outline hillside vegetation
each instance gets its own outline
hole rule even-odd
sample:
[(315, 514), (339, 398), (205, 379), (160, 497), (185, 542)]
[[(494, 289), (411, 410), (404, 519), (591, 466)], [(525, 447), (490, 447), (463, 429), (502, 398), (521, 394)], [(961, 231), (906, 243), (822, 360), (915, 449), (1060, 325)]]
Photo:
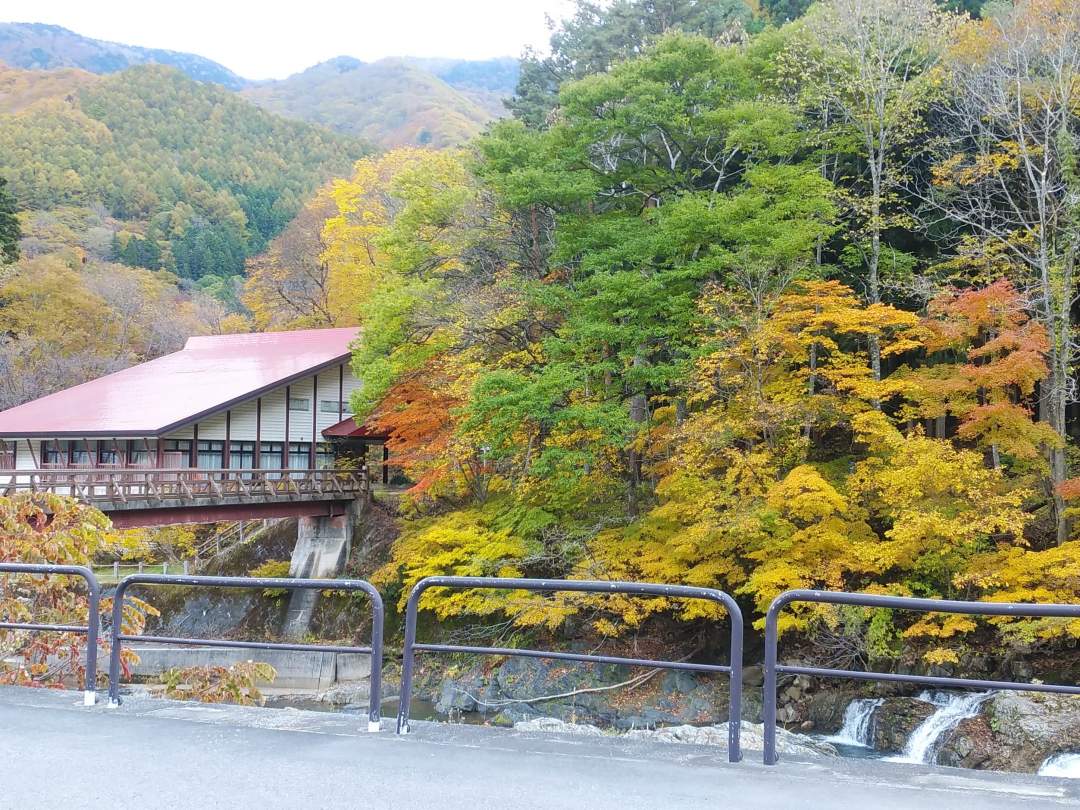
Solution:
[(102, 78), (76, 71), (48, 72), (0, 69), (0, 84), (6, 91), (0, 104), (0, 170), (22, 208), (42, 212), (65, 206), (99, 206), (124, 225), (117, 235), (115, 257), (152, 269), (166, 268), (185, 278), (226, 277), (242, 274), (245, 257), (259, 250), (293, 217), (305, 198), (332, 175), (345, 171), (366, 149), (360, 141), (273, 116), (217, 86), (196, 83), (169, 67), (143, 66)]
[(474, 87), (458, 90), (429, 72), (402, 59), (387, 59), (372, 63), (364, 63), (350, 57), (338, 57), (283, 80), (263, 83), (242, 92), (244, 96), (259, 105), (278, 114), (326, 126), (336, 131), (359, 136), (385, 147), (420, 145), (438, 148), (462, 143), (480, 132), (493, 117), (491, 93)]

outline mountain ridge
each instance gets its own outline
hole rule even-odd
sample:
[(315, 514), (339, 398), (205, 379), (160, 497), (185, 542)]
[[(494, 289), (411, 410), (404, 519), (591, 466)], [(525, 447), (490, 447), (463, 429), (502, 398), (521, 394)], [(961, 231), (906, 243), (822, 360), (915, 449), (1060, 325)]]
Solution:
[[(346, 54), (333, 57), (282, 79), (249, 80), (218, 63), (195, 54), (123, 44), (86, 37), (56, 24), (0, 22), (0, 63), (16, 69), (55, 72), (51, 77), (43, 76), (36, 91), (45, 92), (46, 85), (87, 84), (93, 75), (111, 75), (139, 65), (159, 64), (176, 69), (194, 81), (219, 85), (278, 115), (322, 126), (343, 134), (357, 136), (385, 148), (407, 145), (441, 147), (460, 145), (507, 112), (502, 99), (512, 96), (518, 80), (518, 59), (509, 56), (478, 60), (443, 57), (390, 57), (368, 62)], [(9, 110), (36, 101), (31, 97), (20, 101), (0, 97), (0, 106)], [(57, 71), (86, 71), (83, 76)]]
[(61, 26), (43, 23), (0, 22), (0, 60), (9, 66), (22, 69), (45, 70), (60, 68), (77, 68), (98, 74), (112, 74), (133, 66), (145, 64), (160, 64), (176, 68), (194, 80), (216, 83), (231, 90), (239, 90), (250, 82), (217, 62), (192, 53), (130, 45), (84, 36)]

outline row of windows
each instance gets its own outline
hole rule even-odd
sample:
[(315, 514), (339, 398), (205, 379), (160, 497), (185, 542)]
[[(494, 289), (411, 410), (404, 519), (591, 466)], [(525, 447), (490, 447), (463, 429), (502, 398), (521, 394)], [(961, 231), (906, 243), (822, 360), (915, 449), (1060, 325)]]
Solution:
[[(126, 458), (127, 467), (155, 467), (157, 463), (157, 450), (141, 441), (113, 441), (89, 442), (77, 441), (42, 443), (42, 463), (53, 466), (116, 466), (122, 464), (121, 452)], [(185, 439), (168, 439), (161, 442), (163, 466), (167, 468), (187, 468), (190, 463), (192, 441)], [(199, 440), (196, 449), (196, 466), (200, 469), (224, 469), (225, 441), (216, 440)], [(229, 445), (229, 469), (255, 469), (255, 441), (232, 441)], [(283, 468), (285, 446), (283, 442), (261, 442), (259, 449), (259, 469), (276, 469)], [(311, 442), (290, 442), (288, 446), (288, 468), (306, 469), (310, 466)], [(316, 467), (322, 469), (332, 467), (334, 455), (329, 443), (318, 443), (315, 448)]]
[[(347, 402), (340, 400), (319, 400), (319, 409), (321, 413), (338, 414), (351, 412)], [(290, 412), (310, 412), (311, 404), (311, 399), (303, 398), (290, 397), (288, 404)]]

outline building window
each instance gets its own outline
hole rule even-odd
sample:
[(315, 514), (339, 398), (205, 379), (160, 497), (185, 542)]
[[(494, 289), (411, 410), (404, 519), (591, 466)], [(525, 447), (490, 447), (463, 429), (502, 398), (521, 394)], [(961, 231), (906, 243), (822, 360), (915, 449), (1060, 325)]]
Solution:
[(97, 444), (97, 464), (101, 466), (114, 466), (120, 464), (120, 458), (116, 443), (112, 441), (99, 441)]
[(255, 442), (238, 442), (234, 441), (230, 443), (230, 463), (229, 465), (231, 469), (252, 469), (254, 466), (254, 456)]
[(16, 444), (4, 441), (0, 441), (0, 469), (8, 470), (15, 469), (16, 463)]
[(311, 444), (308, 442), (292, 442), (289, 446), (289, 469), (306, 470), (310, 468), (310, 456)]
[(347, 411), (347, 409), (344, 402), (339, 400), (320, 400), (320, 412), (324, 413), (339, 414)]
[(283, 444), (279, 442), (263, 442), (260, 446), (260, 469), (269, 470), (276, 470), (283, 468), (283, 460), (282, 456)]
[(310, 400), (306, 398), (300, 398), (290, 397), (288, 401), (288, 406), (290, 411), (299, 411), (306, 412), (310, 411)]
[(57, 443), (53, 442), (48, 444), (42, 443), (42, 464), (58, 467), (64, 466), (66, 462), (63, 451)]
[(223, 465), (224, 441), (215, 440), (199, 440), (198, 444), (197, 459), (197, 465), (199, 469), (208, 470), (221, 470)]
[(69, 454), (70, 462), (73, 467), (79, 467), (83, 466), (87, 467), (91, 466), (91, 456), (86, 442), (80, 441), (71, 441), (69, 444)]
[(180, 469), (190, 467), (191, 440), (183, 439), (167, 439), (162, 441), (163, 466), (167, 469)]
[(155, 466), (157, 462), (156, 457), (156, 451), (152, 451), (147, 442), (139, 440), (129, 442), (127, 454), (128, 462), (128, 466), (132, 467), (151, 468)]
[(334, 467), (335, 455), (332, 444), (325, 442), (320, 442), (316, 448), (316, 469), (330, 469)]

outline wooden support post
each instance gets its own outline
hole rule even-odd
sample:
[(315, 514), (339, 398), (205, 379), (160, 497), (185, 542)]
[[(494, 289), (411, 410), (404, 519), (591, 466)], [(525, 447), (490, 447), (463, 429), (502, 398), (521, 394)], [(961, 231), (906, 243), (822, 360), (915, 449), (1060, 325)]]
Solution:
[(261, 469), (261, 463), (261, 397), (256, 399), (256, 434), (253, 458), (253, 465), (255, 469)]
[(319, 408), (318, 407), (318, 374), (314, 374), (313, 379), (312, 406), (312, 428), (311, 443), (309, 449), (309, 469), (313, 471), (316, 467), (316, 445), (318, 432), (317, 428)]

